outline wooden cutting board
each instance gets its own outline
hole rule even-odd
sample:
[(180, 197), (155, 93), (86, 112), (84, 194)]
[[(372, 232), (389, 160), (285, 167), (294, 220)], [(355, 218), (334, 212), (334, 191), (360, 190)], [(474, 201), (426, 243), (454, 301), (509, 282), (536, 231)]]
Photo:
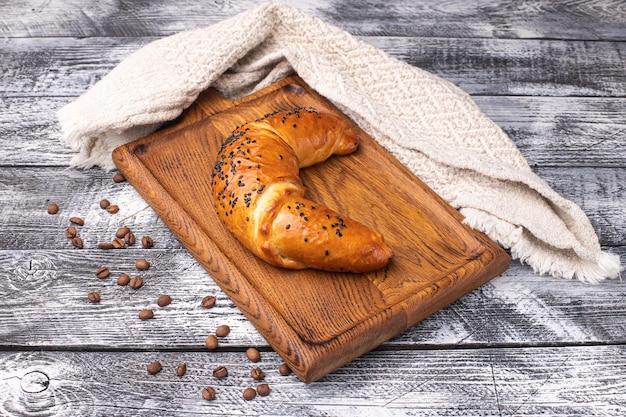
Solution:
[(350, 155), (332, 157), (324, 163), (302, 170), (301, 175), (310, 198), (381, 232), (396, 255), (387, 269), (365, 274), (331, 273), (313, 270), (293, 271), (270, 266), (249, 253), (225, 228), (215, 213), (210, 183), (212, 169), (219, 146), (235, 127), (280, 109), (305, 106), (328, 110), (346, 117), (294, 75), (242, 99), (230, 101), (210, 88), (177, 120), (162, 130), (116, 149), (113, 158), (118, 168), (216, 282), (303, 381), (312, 382), (388, 340), (498, 275), (508, 267), (509, 256), (486, 236), (462, 224), (460, 215), (359, 128), (361, 144), (358, 151)]

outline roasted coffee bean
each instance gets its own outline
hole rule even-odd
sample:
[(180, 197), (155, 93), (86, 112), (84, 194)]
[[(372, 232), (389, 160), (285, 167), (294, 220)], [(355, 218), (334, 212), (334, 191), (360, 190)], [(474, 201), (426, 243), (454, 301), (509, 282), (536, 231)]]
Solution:
[(119, 210), (119, 206), (114, 204), (110, 204), (106, 209), (107, 212), (113, 214), (118, 212)]
[(50, 203), (47, 208), (47, 212), (52, 215), (57, 214), (59, 210), (59, 206), (55, 203)]
[(150, 263), (145, 259), (137, 259), (135, 263), (136, 268), (140, 270), (148, 270), (150, 267)]
[(215, 306), (216, 302), (216, 297), (212, 296), (213, 295), (209, 295), (207, 296), (206, 296), (202, 299), (201, 304), (203, 308), (211, 308)]
[(108, 250), (115, 248), (113, 247), (115, 246), (111, 243), (99, 243), (98, 246), (99, 249)]
[(92, 303), (96, 303), (100, 302), (100, 300), (101, 298), (99, 293), (95, 292), (92, 292), (87, 295), (87, 296), (90, 302), (91, 301)]
[(136, 276), (132, 278), (131, 278), (129, 282), (129, 286), (134, 289), (138, 289), (139, 288), (143, 285), (143, 281), (141, 277), (140, 276)]
[(98, 269), (95, 273), (96, 277), (102, 279), (106, 278), (110, 276), (110, 272), (109, 269), (103, 266), (103, 267), (98, 268)]
[(154, 317), (154, 313), (152, 310), (148, 309), (144, 309), (139, 312), (139, 315), (138, 315), (141, 320), (148, 320), (153, 318)]
[(259, 384), (256, 388), (257, 393), (261, 396), (268, 396), (270, 393), (271, 389), (269, 385), (265, 383), (261, 384)]
[(252, 378), (256, 380), (262, 380), (265, 378), (265, 374), (263, 370), (262, 369), (257, 367), (258, 368), (253, 368), (250, 373), (251, 373)]
[(213, 376), (220, 379), (228, 376), (228, 371), (226, 367), (224, 366), (217, 366), (213, 371)]
[(149, 236), (143, 236), (141, 240), (142, 244), (143, 247), (147, 249), (152, 248), (154, 244), (153, 239)]
[(111, 203), (106, 199), (102, 199), (99, 204), (101, 209), (105, 209), (110, 206)]
[(286, 376), (290, 375), (292, 371), (291, 370), (289, 366), (285, 363), (284, 363), (280, 365), (279, 370), (280, 375), (285, 376)]
[(125, 247), (125, 242), (124, 240), (119, 238), (115, 238), (111, 243), (114, 249), (121, 249)]
[(126, 179), (124, 175), (120, 173), (116, 173), (113, 177), (113, 181), (116, 183), (118, 183), (126, 181)]
[(82, 226), (84, 225), (84, 221), (82, 218), (78, 217), (71, 217), (69, 220), (70, 222), (80, 226)]
[(249, 387), (244, 389), (243, 394), (242, 394), (244, 399), (249, 401), (255, 398), (256, 396), (256, 392), (254, 388)]
[(77, 236), (72, 238), (71, 242), (73, 246), (79, 249), (82, 249), (83, 247), (83, 241), (79, 236), (78, 238)]
[(127, 227), (122, 227), (116, 230), (115, 236), (118, 238), (124, 238), (125, 235), (130, 232), (130, 229)]
[(252, 347), (251, 347), (247, 349), (245, 353), (248, 359), (252, 362), (259, 362), (261, 358), (260, 353), (256, 348)]
[(77, 232), (75, 227), (73, 226), (68, 226), (65, 231), (65, 236), (68, 238), (73, 238), (77, 236)]
[(205, 387), (202, 391), (202, 396), (205, 400), (210, 401), (214, 400), (216, 397), (216, 392), (214, 388), (209, 386), (210, 387)]
[(147, 372), (153, 375), (158, 373), (162, 370), (162, 366), (160, 362), (159, 361), (155, 361), (147, 365)]
[(227, 325), (222, 325), (218, 326), (215, 332), (215, 335), (218, 337), (223, 337), (227, 336), (230, 332), (230, 327)]
[(170, 295), (164, 294), (160, 296), (159, 296), (157, 300), (157, 305), (160, 307), (164, 307), (170, 304), (172, 300)]
[(124, 241), (125, 241), (127, 245), (131, 246), (135, 244), (136, 240), (135, 236), (133, 233), (129, 232), (124, 237)]
[(205, 346), (210, 350), (214, 350), (218, 347), (219, 343), (219, 342), (216, 336), (214, 335), (210, 335), (206, 338), (205, 342)]
[(186, 363), (179, 364), (176, 370), (176, 374), (177, 376), (181, 376), (185, 375), (187, 370), (187, 366)]
[(121, 286), (125, 286), (129, 284), (131, 280), (130, 276), (127, 274), (124, 273), (120, 275), (117, 280), (117, 284)]

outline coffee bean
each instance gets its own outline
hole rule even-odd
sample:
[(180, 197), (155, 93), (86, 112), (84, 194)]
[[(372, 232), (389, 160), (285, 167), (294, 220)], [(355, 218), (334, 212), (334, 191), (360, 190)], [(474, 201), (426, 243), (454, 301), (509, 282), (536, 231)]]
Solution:
[(219, 342), (216, 336), (214, 335), (210, 335), (206, 338), (205, 342), (205, 346), (210, 350), (214, 350), (218, 347), (219, 343)]
[(244, 389), (243, 394), (242, 394), (244, 399), (249, 401), (255, 398), (256, 396), (256, 392), (254, 388), (249, 387)]
[(110, 204), (106, 209), (107, 212), (113, 214), (118, 212), (119, 210), (119, 206), (114, 204)]
[(120, 173), (116, 173), (113, 177), (113, 181), (116, 183), (118, 183), (126, 181), (126, 179), (124, 175)]
[(147, 249), (152, 248), (154, 244), (153, 239), (149, 236), (143, 236), (141, 240), (142, 244), (143, 247)]
[(135, 236), (133, 233), (129, 232), (124, 237), (124, 241), (125, 241), (127, 245), (131, 246), (135, 244), (136, 240)]
[(148, 270), (150, 267), (150, 263), (145, 259), (137, 259), (135, 263), (136, 268), (140, 270)]
[(182, 376), (186, 374), (187, 367), (186, 363), (179, 364), (176, 370), (176, 375), (178, 376)]
[(84, 248), (83, 247), (83, 240), (79, 237), (73, 237), (71, 241), (72, 245), (77, 248), (80, 249)]
[(214, 400), (216, 397), (216, 392), (214, 388), (209, 386), (210, 387), (205, 387), (202, 391), (202, 396), (205, 400), (210, 401)]
[(155, 361), (147, 365), (147, 372), (153, 375), (158, 373), (162, 370), (162, 366), (160, 362), (159, 361)]
[(117, 280), (117, 284), (121, 286), (125, 286), (129, 284), (131, 280), (130, 276), (128, 274), (122, 273)]
[(139, 315), (138, 315), (141, 320), (148, 320), (153, 318), (154, 317), (154, 313), (152, 310), (148, 309), (144, 309), (139, 312)]
[(103, 279), (109, 277), (110, 273), (109, 269), (105, 267), (100, 267), (95, 273), (95, 274), (98, 278)]
[(47, 208), (47, 212), (52, 215), (57, 214), (59, 210), (59, 206), (55, 203), (50, 203)]
[(108, 250), (115, 248), (113, 247), (115, 246), (111, 243), (99, 243), (98, 246), (99, 249)]
[(227, 325), (222, 325), (218, 326), (215, 332), (215, 335), (218, 337), (223, 337), (227, 336), (230, 332), (230, 327)]
[(139, 288), (143, 285), (143, 281), (141, 277), (140, 276), (136, 276), (132, 278), (131, 278), (129, 282), (129, 286), (134, 289), (138, 289)]
[(127, 227), (122, 227), (116, 230), (115, 236), (118, 238), (124, 238), (125, 235), (130, 232), (130, 229)]
[(259, 384), (256, 388), (257, 393), (261, 396), (267, 396), (269, 395), (271, 390), (269, 385), (265, 383), (261, 384)]
[(257, 367), (258, 368), (253, 368), (250, 373), (251, 373), (252, 378), (256, 380), (262, 380), (265, 378), (265, 374), (263, 370), (262, 372), (262, 369)]
[(157, 300), (157, 305), (160, 307), (164, 307), (170, 304), (172, 300), (170, 296), (166, 294), (162, 294), (164, 295), (159, 296)]
[(285, 363), (284, 363), (280, 365), (279, 370), (280, 375), (285, 376), (286, 376), (290, 375), (292, 371), (291, 370), (289, 366)]
[(247, 349), (245, 353), (248, 359), (252, 362), (259, 362), (261, 358), (260, 353), (256, 348), (252, 347), (251, 347)]
[(217, 366), (213, 371), (213, 376), (217, 378), (224, 378), (228, 376), (228, 371), (226, 367), (224, 366)]
[(213, 295), (208, 295), (203, 298), (201, 304), (203, 308), (212, 308), (216, 303), (216, 297), (212, 296)]
[(125, 247), (125, 242), (123, 239), (119, 238), (115, 238), (111, 243), (114, 249), (121, 249)]
[(77, 236), (77, 232), (75, 227), (73, 226), (68, 226), (65, 231), (65, 236), (68, 238), (73, 238)]
[(100, 302), (100, 300), (101, 298), (99, 293), (95, 292), (92, 292), (87, 295), (87, 296), (90, 302), (91, 301), (92, 303), (96, 303)]
[(110, 206), (111, 203), (106, 199), (102, 199), (99, 204), (101, 209), (105, 209)]
[(71, 217), (69, 220), (70, 222), (80, 226), (82, 226), (84, 225), (84, 221), (82, 218), (78, 217)]

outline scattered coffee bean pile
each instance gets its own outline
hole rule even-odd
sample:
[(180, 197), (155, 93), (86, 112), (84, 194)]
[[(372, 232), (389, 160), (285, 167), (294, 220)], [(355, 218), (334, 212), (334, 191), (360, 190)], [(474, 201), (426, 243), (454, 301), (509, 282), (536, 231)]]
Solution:
[[(121, 249), (135, 245), (137, 240), (135, 235), (128, 226), (122, 226), (116, 230), (114, 238), (109, 242), (98, 243), (98, 248), (104, 250)], [(81, 227), (85, 225), (84, 219), (75, 216), (69, 218), (70, 224), (65, 230), (65, 235), (76, 249), (84, 249), (84, 243), (78, 232), (77, 226)], [(214, 334), (209, 335), (205, 341), (206, 349), (215, 350), (219, 347), (219, 339), (228, 336), (230, 332), (230, 326), (223, 324), (216, 328)], [(271, 389), (267, 383), (259, 383), (256, 388), (246, 387), (242, 393), (243, 398), (248, 401), (252, 400), (257, 396), (269, 396)], [(120, 286), (128, 286), (136, 291), (143, 286), (143, 278), (139, 275), (132, 277), (126, 273), (121, 273), (115, 282)], [(120, 207), (116, 204), (112, 204), (108, 199), (102, 199), (99, 204), (100, 208), (111, 214), (119, 212)], [(251, 347), (244, 352), (249, 362), (258, 363), (261, 359), (261, 355), (258, 349)], [(201, 390), (202, 397), (208, 401), (213, 401), (218, 397), (215, 387), (207, 386)], [(228, 377), (228, 370), (226, 366), (220, 365), (213, 369), (213, 376), (218, 380)], [(146, 369), (149, 374), (155, 375), (162, 371), (163, 367), (160, 361), (154, 361), (147, 365)], [(266, 373), (259, 367), (251, 368), (250, 375), (254, 381), (263, 381)], [(208, 295), (201, 300), (201, 307), (208, 309), (216, 306), (216, 296)], [(139, 271), (148, 271), (151, 265), (147, 259), (142, 258), (135, 261), (135, 268)], [(164, 294), (159, 296), (156, 302), (159, 307), (163, 308), (173, 303), (170, 295)], [(155, 314), (153, 310), (147, 308), (138, 312), (138, 318), (143, 321), (153, 319)], [(110, 276), (111, 272), (107, 266), (101, 266), (94, 273), (98, 279), (104, 279)], [(143, 236), (140, 241), (143, 249), (150, 249), (155, 245), (151, 236)], [(101, 295), (94, 291), (87, 294), (87, 299), (92, 303), (100, 303)], [(187, 363), (180, 363), (174, 373), (181, 378), (187, 371)], [(59, 205), (51, 202), (47, 207), (47, 212), (52, 215), (59, 213), (60, 209)], [(291, 374), (291, 370), (285, 362), (278, 369), (279, 375), (286, 376)], [(125, 177), (120, 173), (116, 173), (113, 177), (114, 183), (120, 183), (126, 181)]]

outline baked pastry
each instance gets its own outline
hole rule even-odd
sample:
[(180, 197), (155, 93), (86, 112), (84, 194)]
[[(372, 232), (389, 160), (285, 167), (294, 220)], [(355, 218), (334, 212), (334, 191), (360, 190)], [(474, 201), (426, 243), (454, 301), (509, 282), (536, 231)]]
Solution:
[(358, 138), (345, 120), (331, 113), (319, 112), (311, 108), (294, 108), (290, 110), (276, 112), (239, 127), (227, 138), (218, 154), (212, 174), (212, 186), (217, 213), (226, 226), (244, 246), (260, 258), (275, 266), (293, 269), (311, 268), (328, 271), (367, 272), (387, 266), (394, 254), (379, 233), (324, 206), (304, 198), (305, 189), (299, 177), (299, 169), (322, 162), (332, 155), (344, 155), (354, 152), (358, 146)]

